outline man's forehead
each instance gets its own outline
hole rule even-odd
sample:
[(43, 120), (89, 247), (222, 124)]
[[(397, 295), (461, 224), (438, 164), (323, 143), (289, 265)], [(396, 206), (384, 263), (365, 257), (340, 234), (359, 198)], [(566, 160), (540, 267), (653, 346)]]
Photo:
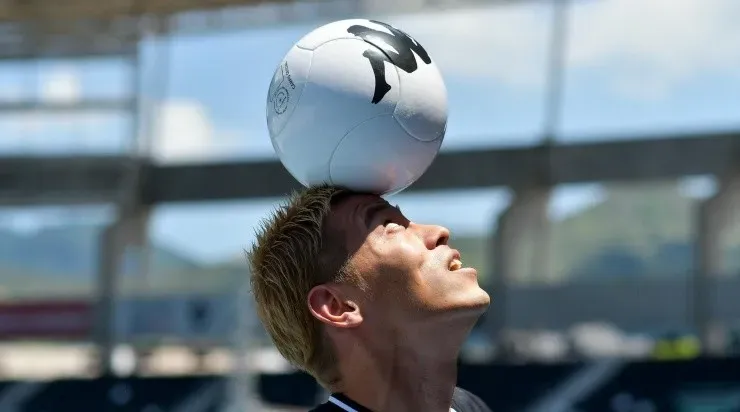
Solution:
[(332, 208), (332, 214), (347, 217), (351, 217), (359, 213), (367, 206), (381, 203), (382, 204), (388, 204), (382, 197), (374, 194), (362, 193), (353, 193), (347, 195)]

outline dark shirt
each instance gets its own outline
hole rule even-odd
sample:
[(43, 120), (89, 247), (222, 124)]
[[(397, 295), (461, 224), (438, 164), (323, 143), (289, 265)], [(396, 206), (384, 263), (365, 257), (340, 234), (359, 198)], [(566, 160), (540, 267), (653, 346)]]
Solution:
[[(492, 412), (490, 408), (477, 396), (461, 388), (456, 387), (453, 394), (451, 409), (457, 412)], [(336, 393), (331, 395), (328, 401), (316, 407), (308, 412), (327, 412), (331, 411), (358, 412), (372, 412), (371, 410), (363, 406), (352, 400), (343, 394)]]

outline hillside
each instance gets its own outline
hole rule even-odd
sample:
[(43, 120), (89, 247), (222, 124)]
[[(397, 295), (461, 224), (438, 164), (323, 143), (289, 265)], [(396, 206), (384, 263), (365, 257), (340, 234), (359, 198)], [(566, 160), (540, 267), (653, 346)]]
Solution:
[[(47, 292), (54, 295), (73, 295), (91, 292), (97, 275), (98, 255), (98, 239), (103, 228), (89, 225), (70, 225), (53, 227), (29, 234), (20, 234), (5, 230), (0, 230), (0, 296), (23, 296), (36, 295)], [(204, 282), (192, 281), (195, 276), (187, 274), (202, 271), (200, 265), (177, 252), (155, 244), (151, 254), (153, 274), (147, 283), (147, 288), (177, 288), (180, 284), (198, 286)], [(133, 270), (134, 266), (123, 262), (123, 284), (129, 287), (142, 284)], [(206, 280), (210, 276), (198, 276)]]
[[(633, 187), (611, 187), (605, 201), (578, 214), (553, 223), (548, 244), (551, 255), (549, 277), (554, 279), (614, 276), (662, 276), (687, 274), (692, 268), (692, 220), (694, 201), (681, 195), (673, 184)], [(97, 263), (97, 240), (101, 228), (90, 226), (75, 225), (45, 229), (27, 236), (0, 229), (0, 297), (43, 293), (70, 294), (91, 291)], [(154, 244), (151, 252), (152, 266), (149, 278), (144, 281), (129, 267), (123, 277), (123, 288), (130, 292), (137, 291), (223, 290), (238, 284), (246, 273), (242, 258), (207, 267), (162, 244)], [(488, 275), (490, 267), (489, 255), (490, 241), (482, 236), (453, 237), (453, 246), (461, 250), (465, 264), (478, 267), (482, 276)], [(740, 224), (727, 238), (726, 260), (729, 271), (740, 272)], [(523, 263), (533, 259), (535, 251), (520, 257)], [(539, 277), (525, 272), (522, 276)]]
[[(693, 244), (693, 221), (695, 201), (680, 194), (676, 185), (656, 184), (646, 184), (638, 186), (611, 186), (605, 201), (566, 219), (552, 223), (549, 242), (545, 244), (550, 253), (549, 277), (557, 279), (578, 277), (631, 276), (660, 276), (683, 275), (692, 270)], [(490, 264), (486, 250), (490, 245), (490, 240), (475, 238), (454, 238), (455, 247), (463, 251), (466, 264), (475, 264), (485, 274), (489, 274)], [(740, 225), (733, 225), (726, 239), (725, 261), (727, 272), (740, 272)], [(535, 251), (520, 257), (524, 261), (533, 259)], [(525, 272), (523, 276), (538, 276)]]

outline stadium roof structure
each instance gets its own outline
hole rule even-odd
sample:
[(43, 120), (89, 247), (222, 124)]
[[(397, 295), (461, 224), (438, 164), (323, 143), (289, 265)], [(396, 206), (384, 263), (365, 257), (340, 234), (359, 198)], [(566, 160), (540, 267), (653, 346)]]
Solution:
[[(147, 36), (175, 34), (204, 34), (208, 32), (390, 13), (412, 13), (424, 9), (451, 8), (479, 3), (510, 3), (523, 0), (320, 0), (306, 1), (272, 0), (261, 2), (254, 0), (0, 0), (0, 60), (89, 57), (98, 56), (137, 56), (140, 41)], [(736, 177), (740, 171), (740, 131), (729, 130), (721, 132), (669, 133), (653, 136), (637, 136), (559, 144), (544, 140), (542, 145), (512, 148), (493, 148), (441, 153), (430, 169), (409, 191), (429, 191), (503, 186), (515, 189), (585, 182), (629, 182), (697, 175)], [(181, 165), (157, 165), (148, 159), (129, 154), (116, 156), (74, 156), (50, 158), (9, 156), (0, 158), (0, 205), (63, 204), (117, 204), (119, 211), (129, 208), (139, 211), (163, 203), (255, 198), (283, 196), (298, 185), (277, 160), (227, 162)], [(114, 288), (116, 238), (106, 235), (101, 260), (100, 297), (102, 318), (112, 324)], [(43, 110), (84, 110), (86, 106), (118, 108), (136, 114), (136, 98), (129, 97), (115, 101), (89, 101), (67, 105), (44, 104)], [(40, 110), (38, 101), (0, 104), (0, 113)], [(696, 304), (697, 319), (706, 324), (710, 314), (709, 299)], [(700, 298), (708, 289), (708, 282), (696, 282), (693, 289)], [(112, 329), (106, 329), (101, 340), (110, 351)], [(694, 271), (695, 279), (708, 278), (709, 268)], [(109, 233), (124, 228), (114, 224)], [(551, 72), (557, 74), (557, 64), (551, 64)], [(557, 42), (553, 42), (552, 50), (559, 50)]]
[[(0, 0), (0, 59), (28, 59), (126, 55), (134, 52), (139, 41), (143, 35), (200, 33), (261, 26), (386, 13), (411, 13), (424, 9), (457, 7), (479, 3), (491, 4), (490, 0), (314, 0), (304, 1), (282, 0), (31, 0)], [(499, 3), (507, 3), (524, 0), (493, 0)]]
[[(158, 34), (171, 31), (171, 22), (174, 17), (196, 13), (205, 16), (205, 20), (212, 21), (214, 16), (219, 16), (224, 9), (255, 5), (262, 2), (251, 0), (72, 0), (65, 1), (52, 0), (8, 0), (0, 3), (0, 58), (10, 59), (52, 57), (74, 57), (129, 54), (135, 50), (140, 39), (145, 33)], [(279, 0), (272, 0), (272, 4), (288, 2)]]
[[(0, 0), (0, 59), (30, 59), (136, 55), (138, 42), (146, 35), (192, 34), (368, 15), (407, 13), (433, 9), (523, 2), (527, 0), (113, 0)], [(724, 176), (736, 173), (740, 156), (740, 138), (736, 130), (625, 137), (562, 145), (557, 143), (517, 148), (494, 148), (441, 153), (426, 175), (408, 191), (427, 191), (505, 186), (514, 188), (531, 185), (552, 185), (585, 182), (632, 181), (675, 178), (692, 175)], [(134, 192), (138, 202), (148, 204), (269, 197), (285, 195), (297, 185), (277, 160), (223, 162), (183, 165), (156, 165), (135, 155), (114, 156), (72, 156), (67, 158), (7, 157), (0, 158), (0, 204), (91, 203), (115, 201), (121, 192)], [(43, 110), (83, 110), (88, 107), (134, 110), (136, 98), (113, 101), (86, 101), (62, 106), (44, 103)], [(0, 111), (7, 113), (39, 109), (38, 102), (0, 103)], [(241, 185), (223, 185), (224, 176), (241, 176)]]

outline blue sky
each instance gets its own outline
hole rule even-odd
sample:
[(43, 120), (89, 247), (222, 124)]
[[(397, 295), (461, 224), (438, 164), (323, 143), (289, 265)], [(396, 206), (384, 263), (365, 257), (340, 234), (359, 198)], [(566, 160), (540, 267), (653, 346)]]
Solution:
[[(562, 114), (556, 131), (561, 141), (621, 138), (683, 131), (736, 129), (740, 127), (740, 5), (734, 0), (602, 0), (575, 2), (570, 18)], [(320, 23), (225, 32), (203, 36), (183, 36), (164, 43), (144, 44), (147, 81), (144, 94), (154, 111), (150, 130), (152, 155), (160, 162), (203, 162), (231, 158), (273, 157), (263, 113), (267, 88), (274, 69), (292, 44)], [(450, 117), (443, 150), (470, 147), (534, 144), (544, 133), (545, 66), (549, 37), (551, 8), (546, 1), (504, 6), (488, 6), (402, 16), (371, 16), (394, 24), (418, 39), (437, 62), (448, 86)], [(154, 211), (151, 235), (199, 259), (216, 260), (236, 254), (251, 241), (254, 224), (274, 206), (277, 198), (256, 202), (225, 202), (161, 206)], [(8, 153), (120, 152), (130, 134), (126, 117), (101, 113), (52, 117), (40, 114), (0, 115), (0, 151)], [(117, 62), (81, 64), (55, 61), (34, 65), (0, 63), (0, 100), (18, 100), (35, 96), (45, 99), (67, 99), (123, 94), (126, 75)], [(501, 188), (481, 191), (396, 196), (397, 201), (412, 219), (437, 222), (450, 226), (454, 232), (481, 232), (491, 229), (494, 216), (505, 206), (509, 195)], [(9, 210), (0, 217), (0, 223), (24, 230), (71, 220), (90, 219), (88, 209), (68, 209), (42, 212)], [(604, 199), (604, 192), (596, 185), (558, 188), (552, 202), (553, 215), (562, 216)], [(163, 50), (170, 61), (164, 65)]]

